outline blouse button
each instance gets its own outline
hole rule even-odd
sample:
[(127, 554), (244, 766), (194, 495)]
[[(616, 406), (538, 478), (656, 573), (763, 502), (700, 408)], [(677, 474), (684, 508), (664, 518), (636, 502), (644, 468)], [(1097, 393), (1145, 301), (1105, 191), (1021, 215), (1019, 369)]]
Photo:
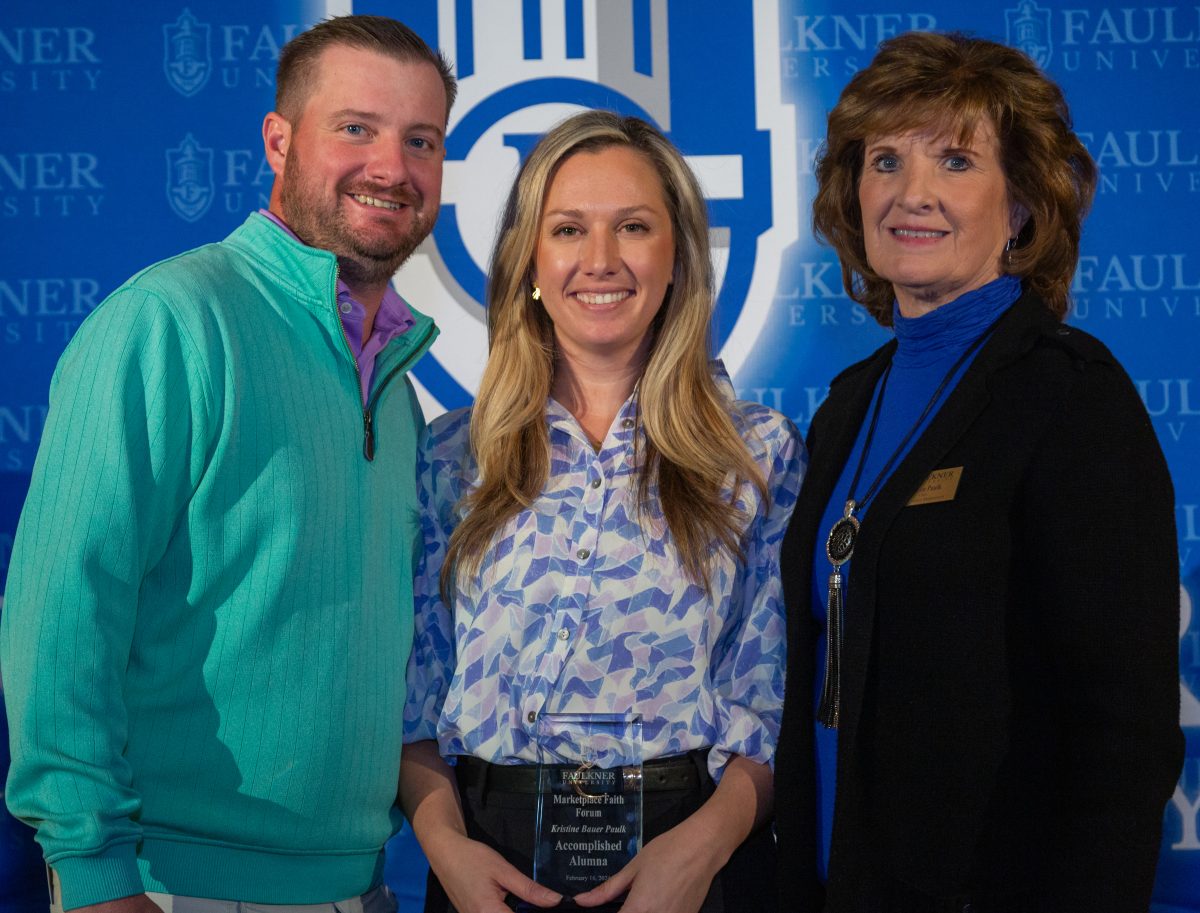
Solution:
[(344, 301), (340, 303), (339, 309), (341, 313), (346, 315), (350, 314), (353, 308), (351, 303), (347, 301)]
[(592, 479), (591, 486), (594, 489), (598, 489), (601, 485), (601, 479), (599, 477)]
[(580, 548), (576, 554), (578, 559), (582, 561), (587, 560), (590, 556), (590, 550), (586, 548)]
[(631, 418), (626, 417), (622, 422), (622, 427), (627, 430), (631, 429), (635, 426), (635, 421)]
[(558, 636), (560, 640), (566, 641), (570, 637), (569, 632), (565, 627), (558, 632)]
[(527, 713), (527, 721), (531, 724), (536, 721), (536, 712), (532, 710)]

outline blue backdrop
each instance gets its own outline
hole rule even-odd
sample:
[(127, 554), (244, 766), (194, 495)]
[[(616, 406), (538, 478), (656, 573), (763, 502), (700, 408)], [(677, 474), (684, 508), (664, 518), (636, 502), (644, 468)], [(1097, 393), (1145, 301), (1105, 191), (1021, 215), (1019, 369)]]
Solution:
[[(1101, 167), (1101, 185), (1085, 235), (1070, 321), (1105, 340), (1127, 366), (1149, 409), (1175, 479), (1181, 572), (1181, 704), (1189, 758), (1165, 819), (1155, 910), (1200, 912), (1200, 619), (1193, 623), (1192, 594), (1200, 594), (1200, 395), (1196, 350), (1200, 332), (1200, 250), (1194, 231), (1200, 200), (1200, 6), (1166, 0), (1153, 6), (1092, 0), (623, 0), (285, 0), (248, 4), (239, 0), (111, 2), (7, 0), (0, 13), (0, 374), (0, 600), (17, 518), (45, 417), (49, 377), (66, 341), (102, 297), (138, 268), (181, 250), (222, 237), (267, 200), (272, 179), (261, 149), (260, 118), (272, 105), (274, 65), (283, 42), (331, 12), (380, 12), (402, 18), (454, 60), (463, 87), (450, 124), (444, 207), (435, 235), (397, 276), (398, 288), (438, 319), (445, 332), (416, 375), (429, 414), (470, 400), (485, 352), (480, 298), (497, 208), (522, 151), (545, 126), (582, 105), (599, 105), (650, 116), (687, 152), (709, 195), (721, 292), (715, 335), (741, 394), (779, 408), (805, 428), (833, 373), (878, 345), (886, 335), (843, 293), (834, 255), (811, 240), (807, 215), (824, 118), (848, 77), (868, 62), (879, 40), (908, 29), (958, 29), (1014, 44), (1029, 52), (1066, 90), (1079, 132)], [(28, 831), (0, 813), (0, 910), (29, 910), (45, 887)], [(393, 843), (387, 878), (408, 899), (422, 894), (423, 862), (404, 834)]]

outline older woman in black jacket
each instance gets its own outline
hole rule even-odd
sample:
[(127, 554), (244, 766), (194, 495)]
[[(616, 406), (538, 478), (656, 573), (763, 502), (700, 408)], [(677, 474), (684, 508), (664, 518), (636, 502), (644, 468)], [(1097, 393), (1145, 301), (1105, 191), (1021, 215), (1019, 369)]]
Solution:
[(957, 35), (907, 34), (885, 42), (872, 64), (853, 78), (832, 113), (819, 173), (814, 227), (837, 250), (849, 294), (896, 333), (896, 339), (837, 377), (808, 434), (811, 464), (784, 547), (783, 568), (789, 615), (789, 671), (776, 777), (783, 910), (845, 913), (1137, 911), (1147, 908), (1159, 845), (1162, 814), (1183, 760), (1178, 717), (1178, 571), (1171, 482), (1148, 417), (1126, 373), (1099, 341), (1063, 324), (1084, 215), (1096, 186), (1095, 166), (1072, 130), (1063, 94), (1021, 52)]

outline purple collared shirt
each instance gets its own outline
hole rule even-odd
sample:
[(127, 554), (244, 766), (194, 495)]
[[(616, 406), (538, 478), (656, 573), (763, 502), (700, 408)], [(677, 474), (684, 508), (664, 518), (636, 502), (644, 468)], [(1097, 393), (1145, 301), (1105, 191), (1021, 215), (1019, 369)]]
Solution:
[[(385, 291), (370, 334), (365, 343), (362, 339), (363, 322), (366, 316), (365, 308), (352, 294), (345, 282), (339, 277), (336, 288), (337, 307), (347, 340), (358, 367), (363, 405), (367, 404), (377, 356), (389, 342), (414, 326), (415, 319), (405, 301), (388, 285)], [(299, 241), (298, 237), (280, 217), (266, 209), (259, 209), (260, 213), (268, 218)]]

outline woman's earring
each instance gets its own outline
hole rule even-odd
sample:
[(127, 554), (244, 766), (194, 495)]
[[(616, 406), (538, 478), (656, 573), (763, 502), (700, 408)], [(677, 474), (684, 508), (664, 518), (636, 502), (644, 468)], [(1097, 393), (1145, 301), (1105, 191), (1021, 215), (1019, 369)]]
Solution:
[(1011, 253), (1015, 246), (1016, 242), (1016, 238), (1010, 236), (1004, 248), (1004, 261), (1006, 266), (1010, 266), (1012, 258)]
[(531, 296), (534, 301), (541, 301), (541, 291), (539, 287), (535, 284), (533, 288)]

